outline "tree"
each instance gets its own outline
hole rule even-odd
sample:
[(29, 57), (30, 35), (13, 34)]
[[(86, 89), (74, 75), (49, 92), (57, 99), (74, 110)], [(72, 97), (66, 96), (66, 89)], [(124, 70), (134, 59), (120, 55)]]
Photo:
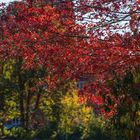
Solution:
[[(16, 65), (16, 76), (19, 88), (20, 110), (23, 122), (25, 117), (24, 99), (26, 90), (29, 96), (31, 91), (32, 94), (37, 91), (37, 107), (40, 97), (40, 91), (38, 90), (32, 91), (29, 89), (33, 89), (35, 85), (40, 83), (40, 75), (38, 78), (34, 73), (38, 72), (38, 68), (46, 72), (41, 78), (42, 81), (48, 84), (48, 91), (51, 91), (57, 88), (57, 86), (62, 87), (65, 81), (71, 81), (79, 79), (82, 76), (89, 76), (93, 78), (87, 82), (87, 86), (83, 93), (86, 95), (89, 101), (100, 103), (101, 108), (105, 106), (107, 101), (110, 100), (114, 102), (114, 104), (109, 106), (109, 110), (114, 110), (109, 114), (113, 115), (116, 111), (116, 108), (119, 103), (108, 87), (108, 81), (111, 81), (117, 74), (122, 78), (125, 76), (126, 71), (130, 71), (133, 73), (138, 67), (140, 62), (139, 47), (140, 42), (139, 39), (140, 34), (139, 31), (139, 4), (135, 1), (131, 2), (123, 1), (108, 1), (104, 0), (98, 1), (96, 0), (91, 2), (87, 1), (82, 1), (78, 2), (71, 7), (71, 2), (68, 1), (68, 7), (60, 7), (60, 10), (47, 4), (43, 1), (38, 1), (34, 2), (30, 1), (25, 1), (17, 2), (1, 10), (1, 36), (0, 41), (1, 45), (0, 50), (0, 56), (2, 63), (10, 59), (14, 60)], [(112, 33), (111, 30), (115, 28), (120, 29), (121, 26), (117, 26), (115, 23), (125, 20), (127, 20), (131, 30), (131, 32), (127, 32), (121, 35), (116, 32)], [(81, 13), (83, 9), (87, 12), (87, 16), (91, 19), (90, 23), (85, 21), (82, 17)], [(100, 18), (99, 22), (93, 23), (92, 15), (94, 19)], [(105, 28), (107, 34), (105, 37), (102, 33)], [(79, 18), (84, 20), (78, 23)], [(102, 110), (102, 114), (106, 114), (104, 110)], [(28, 72), (33, 76), (29, 77)], [(109, 6), (113, 7), (110, 10)], [(28, 106), (30, 101), (27, 101)], [(123, 26), (127, 28), (127, 25)], [(96, 29), (102, 29), (100, 30), (94, 30)], [(127, 9), (124, 8), (126, 5)], [(63, 14), (67, 17), (62, 16)], [(25, 75), (27, 76), (25, 80)]]
[[(84, 17), (83, 18), (79, 18), (82, 22), (85, 17), (85, 23), (89, 25), (88, 28), (91, 32), (91, 29), (98, 37), (98, 35), (101, 36), (104, 34), (104, 35), (115, 34), (112, 32), (121, 32), (118, 30), (124, 30), (122, 31), (127, 32), (131, 27), (131, 31), (133, 32), (138, 31), (140, 17), (139, 19), (139, 15), (140, 9), (139, 5), (139, 1), (135, 0), (130, 1), (122, 0), (118, 1), (104, 0), (99, 1), (97, 0), (92, 1), (88, 0), (87, 1), (83, 0), (77, 0), (77, 9), (81, 14), (80, 13), (80, 17)], [(87, 14), (87, 16), (84, 15)]]
[[(128, 72), (126, 73), (124, 78), (123, 79), (117, 78), (119, 77), (114, 78), (114, 81), (112, 85), (111, 84), (112, 93), (118, 100), (119, 102), (117, 108), (117, 113), (112, 119), (113, 124), (114, 122), (114, 126), (117, 130), (118, 131), (123, 129), (125, 133), (121, 135), (126, 137), (126, 139), (134, 139), (134, 140), (139, 138), (139, 118), (140, 120), (139, 111), (140, 106), (139, 101), (139, 80), (139, 69), (136, 70), (135, 73)], [(120, 133), (119, 134), (120, 136)]]
[[(60, 119), (58, 125), (58, 133), (65, 137), (66, 140), (69, 139), (68, 137), (73, 134), (78, 128), (80, 132), (81, 131), (83, 131), (81, 135), (81, 138), (83, 133), (83, 137), (88, 137), (89, 129), (90, 129), (88, 125), (89, 125), (92, 118), (92, 109), (87, 107), (86, 108), (86, 103), (84, 103), (80, 104), (79, 102), (78, 93), (75, 93), (78, 91), (71, 89), (70, 88), (66, 95), (63, 95), (65, 96), (61, 98), (60, 103), (61, 101), (60, 105), (62, 109), (60, 111)], [(81, 127), (81, 130), (80, 129)]]
[[(67, 24), (64, 27), (61, 22), (62, 18), (59, 13), (55, 9), (48, 5), (44, 5), (44, 3), (37, 2), (33, 5), (29, 2), (14, 2), (7, 7), (3, 9), (3, 11), (1, 14), (1, 60), (4, 63), (10, 59), (14, 61), (13, 68), (14, 66), (14, 70), (12, 74), (12, 78), (14, 76), (16, 82), (18, 87), (17, 89), (19, 100), (19, 105), (22, 122), (24, 127), (28, 130), (29, 112), (31, 111), (29, 107), (32, 99), (34, 95), (34, 92), (36, 92), (36, 97), (35, 110), (39, 109), (41, 94), (45, 84), (49, 84), (48, 90), (52, 88), (58, 81), (57, 77), (63, 75), (62, 71), (63, 71), (65, 66), (68, 61), (64, 58), (66, 54), (65, 55), (66, 50), (71, 51), (67, 47), (73, 44), (75, 39), (70, 40), (66, 42), (64, 40), (66, 39), (63, 34), (68, 31)], [(74, 23), (67, 18), (67, 22), (72, 24)], [(63, 46), (69, 43), (70, 44), (66, 47)], [(56, 61), (62, 62), (59, 65)], [(64, 52), (61, 51), (62, 48), (64, 48)], [(64, 71), (69, 71), (68, 68)], [(60, 59), (63, 58), (63, 60)]]

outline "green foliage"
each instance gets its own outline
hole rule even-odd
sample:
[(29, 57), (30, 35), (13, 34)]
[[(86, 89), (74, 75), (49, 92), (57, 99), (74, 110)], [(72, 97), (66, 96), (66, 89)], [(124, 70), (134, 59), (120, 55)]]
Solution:
[(10, 81), (11, 77), (11, 76), (14, 70), (13, 65), (15, 63), (14, 60), (9, 60), (8, 62), (4, 64), (3, 69), (3, 76), (5, 79), (9, 79)]
[[(113, 124), (113, 128), (115, 132), (116, 137), (118, 137), (124, 140), (132, 139), (137, 138), (139, 133), (140, 133), (138, 129), (140, 125), (139, 118), (140, 118), (138, 114), (139, 114), (140, 107), (139, 98), (140, 97), (139, 94), (140, 93), (139, 86), (140, 80), (139, 76), (140, 72), (138, 68), (137, 71), (133, 72), (126, 72), (126, 73), (125, 77), (121, 78), (122, 79), (115, 78), (114, 81), (112, 88), (112, 93), (120, 102), (117, 107), (117, 113), (112, 119)], [(123, 130), (123, 134), (122, 132)]]
[[(1, 64), (0, 83), (0, 127), (9, 120), (22, 115), (19, 108), (19, 96), (22, 89), (23, 93), (23, 97), (22, 95), (23, 103), (25, 108), (24, 113), (29, 113), (28, 120), (30, 131), (22, 127), (20, 128), (14, 128), (10, 131), (4, 129), (5, 136), (6, 135), (14, 137), (31, 139), (34, 137), (39, 137), (43, 140), (44, 139), (50, 139), (50, 138), (59, 140), (94, 140), (126, 140), (131, 139), (138, 134), (137, 130), (140, 124), (140, 112), (139, 95), (140, 91), (139, 87), (140, 79), (140, 73), (138, 69), (135, 73), (127, 72), (124, 78), (115, 77), (114, 80), (108, 82), (108, 84), (112, 90), (112, 94), (117, 98), (120, 99), (120, 103), (117, 107), (117, 114), (111, 118), (111, 120), (106, 119), (101, 116), (95, 116), (93, 112), (94, 108), (88, 107), (86, 102), (84, 103), (79, 103), (78, 91), (74, 88), (75, 84), (68, 81), (64, 86), (51, 93), (47, 91), (43, 90), (43, 86), (39, 86), (34, 92), (30, 92), (30, 88), (35, 87), (36, 82), (41, 82), (47, 74), (47, 72), (44, 68), (40, 68), (28, 70), (20, 71), (19, 64), (12, 60)], [(39, 129), (34, 129), (32, 116), (33, 112), (32, 108), (34, 108), (38, 94), (41, 94), (38, 109), (43, 113), (39, 115), (43, 118), (40, 122), (38, 120), (38, 127), (43, 120), (43, 126)], [(20, 89), (19, 80), (17, 75), (20, 74), (23, 85)], [(113, 104), (111, 99), (108, 97), (108, 103), (107, 107)], [(29, 98), (29, 107), (27, 102)], [(29, 108), (27, 111), (27, 106)], [(30, 95), (30, 98), (27, 96)]]
[[(40, 109), (42, 109), (45, 114), (45, 121), (46, 127), (39, 132), (38, 132), (37, 136), (41, 139), (48, 139), (67, 140), (89, 140), (94, 138), (96, 139), (100, 138), (105, 140), (106, 134), (105, 136), (106, 130), (106, 123), (105, 119), (101, 116), (95, 116), (93, 113), (93, 108), (87, 106), (86, 101), (85, 103), (81, 103), (80, 104), (77, 90), (74, 88), (73, 84), (70, 84), (68, 90), (63, 90), (63, 92), (67, 91), (66, 92), (65, 94), (59, 92), (59, 97), (54, 99), (53, 97), (53, 93), (52, 96), (47, 97), (47, 95), (42, 98)], [(57, 94), (58, 93), (54, 94), (57, 95)]]
[(92, 112), (90, 108), (86, 107), (86, 104), (81, 104), (78, 102), (79, 100), (77, 91), (73, 89), (72, 89), (69, 91), (62, 97), (60, 102), (61, 102), (60, 120), (58, 124), (58, 132), (66, 137), (69, 135), (73, 134), (74, 131), (78, 128), (79, 128), (79, 132), (80, 130), (83, 135), (82, 136), (83, 138), (87, 136), (90, 130), (87, 128), (89, 128), (88, 125), (91, 120), (92, 114)]
[(12, 138), (24, 139), (28, 139), (28, 140), (32, 139), (36, 136), (36, 132), (32, 130), (33, 131), (29, 131), (27, 134), (27, 131), (25, 129), (21, 128), (14, 128), (16, 127), (12, 128), (10, 132), (9, 131), (9, 136), (14, 137)]
[(15, 85), (14, 81), (15, 82), (12, 77), (13, 71), (14, 71), (14, 67), (13, 66), (15, 62), (13, 61), (15, 60), (10, 59), (9, 61), (5, 62), (1, 62), (0, 75), (0, 121), (1, 133), (7, 135), (10, 133), (4, 128), (4, 124), (8, 121), (14, 118), (19, 116), (19, 112), (17, 108), (17, 94), (15, 90)]

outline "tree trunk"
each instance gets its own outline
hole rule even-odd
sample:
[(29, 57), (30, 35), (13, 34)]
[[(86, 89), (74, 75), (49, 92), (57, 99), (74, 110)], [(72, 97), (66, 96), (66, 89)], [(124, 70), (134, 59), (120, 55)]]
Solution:
[(41, 95), (40, 91), (37, 95), (36, 100), (35, 106), (35, 110), (36, 110), (40, 107), (39, 106)]
[(26, 120), (25, 118), (26, 122), (26, 130), (30, 129), (29, 128), (29, 120), (30, 106), (30, 93), (28, 93), (26, 105)]
[(22, 77), (20, 73), (20, 70), (18, 74), (19, 90), (20, 90), (19, 93), (19, 102), (20, 106), (19, 104), (20, 108), (21, 122), (21, 126), (24, 127), (25, 127), (25, 114), (24, 101), (24, 83), (22, 79)]
[(24, 127), (25, 127), (25, 115), (24, 102), (23, 96), (24, 94), (22, 90), (20, 93), (19, 99), (20, 97), (19, 101), (20, 99), (20, 107), (21, 121), (21, 126)]
[(28, 89), (29, 87), (27, 95), (26, 109), (26, 130), (30, 129), (29, 128), (29, 122), (30, 112), (30, 108), (31, 94), (30, 88), (31, 86), (31, 82), (29, 82), (29, 86)]

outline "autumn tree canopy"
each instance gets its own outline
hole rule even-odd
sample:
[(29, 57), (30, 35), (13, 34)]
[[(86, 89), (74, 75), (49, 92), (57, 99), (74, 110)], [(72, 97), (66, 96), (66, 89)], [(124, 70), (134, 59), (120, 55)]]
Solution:
[[(49, 1), (49, 2), (41, 0), (33, 1), (25, 1), (13, 2), (7, 6), (1, 5), (0, 40), (0, 57), (1, 61), (5, 62), (8, 60), (12, 59), (17, 62), (21, 62), (21, 70), (35, 69), (38, 68), (43, 67), (47, 72), (43, 80), (48, 83), (50, 90), (51, 90), (57, 85), (63, 85), (68, 80), (76, 80), (82, 77), (86, 76), (90, 77), (87, 89), (86, 87), (88, 97), (94, 102), (96, 96), (100, 98), (100, 90), (106, 91), (109, 97), (111, 93), (106, 85), (106, 81), (114, 79), (114, 75), (120, 75), (122, 78), (126, 71), (134, 71), (139, 66), (140, 60), (140, 41), (139, 39), (140, 35), (139, 31), (140, 9), (139, 1), (123, 1), (99, 0), (90, 1), (86, 0), (66, 1)], [(125, 31), (122, 35), (117, 31), (121, 29)], [(103, 102), (101, 98), (99, 102)]]

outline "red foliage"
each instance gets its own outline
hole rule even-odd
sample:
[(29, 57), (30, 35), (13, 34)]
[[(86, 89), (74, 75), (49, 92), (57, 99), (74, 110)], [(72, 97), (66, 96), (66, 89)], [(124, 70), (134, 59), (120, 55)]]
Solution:
[[(140, 52), (139, 48), (140, 40), (139, 41), (140, 33), (138, 32), (139, 26), (139, 21), (140, 19), (138, 13), (140, 9), (136, 3), (130, 3), (130, 11), (120, 10), (127, 6), (127, 1), (122, 0), (119, 2), (108, 0), (94, 0), (93, 2), (85, 1), (80, 1), (79, 4), (73, 4), (69, 1), (62, 3), (57, 3), (57, 1), (51, 1), (47, 4), (43, 1), (39, 0), (35, 2), (29, 1), (14, 2), (4, 9), (1, 14), (0, 25), (0, 58), (4, 61), (8, 59), (22, 60), (23, 62), (22, 69), (29, 69), (36, 68), (41, 65), (47, 69), (48, 74), (46, 78), (49, 84), (50, 90), (54, 88), (58, 81), (70, 79), (77, 79), (81, 76), (89, 75), (95, 79), (89, 82), (94, 85), (94, 89), (91, 85), (86, 89), (88, 98), (89, 99), (99, 105), (103, 104), (102, 95), (101, 93), (105, 94), (106, 98), (109, 97), (117, 103), (118, 101), (112, 97), (108, 89), (105, 85), (106, 81), (111, 80), (116, 72), (119, 76), (123, 76), (124, 72), (128, 69), (132, 71), (140, 64)], [(110, 32), (111, 29), (121, 28), (121, 26), (114, 24), (129, 18), (128, 22), (132, 33), (125, 33), (122, 35)], [(85, 22), (86, 20), (82, 15), (88, 13), (87, 17), (93, 22)], [(104, 29), (108, 35), (104, 39), (100, 39), (103, 35)], [(78, 24), (75, 20), (83, 20)], [(51, 6), (51, 2), (53, 2), (54, 7)], [(100, 20), (95, 22), (94, 19)], [(98, 82), (101, 84), (97, 86)], [(88, 32), (86, 31), (88, 26)], [(111, 105), (111, 108), (115, 112)], [(128, 26), (127, 24), (124, 28)], [(80, 17), (78, 14), (79, 11)]]

